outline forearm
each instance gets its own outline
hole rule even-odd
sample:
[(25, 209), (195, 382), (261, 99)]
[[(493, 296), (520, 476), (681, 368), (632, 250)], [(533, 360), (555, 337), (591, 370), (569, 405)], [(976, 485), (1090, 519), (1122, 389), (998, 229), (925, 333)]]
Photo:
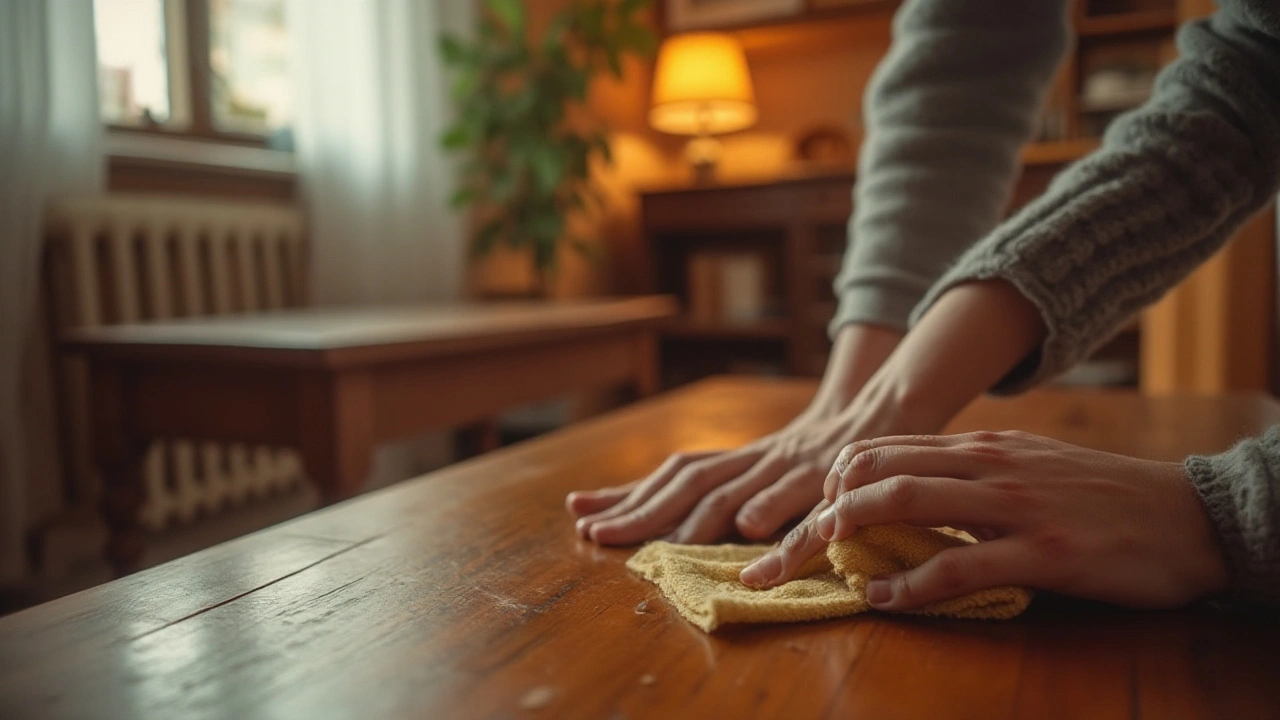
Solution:
[(867, 437), (938, 433), (963, 408), (1006, 376), (1039, 345), (1046, 329), (1037, 310), (1017, 289), (1002, 281), (985, 281), (957, 286), (940, 298), (863, 388), (849, 409), (850, 420), (860, 425), (860, 435)]
[(830, 326), (833, 334), (846, 323), (873, 323), (905, 330), (910, 312), (949, 264), (998, 224), (1017, 170), (1019, 148), (1027, 140), (1045, 89), (1066, 46), (1066, 14), (1063, 0), (911, 0), (895, 16), (893, 45), (867, 85), (863, 103), (866, 134), (859, 156), (858, 179), (844, 265), (833, 286), (840, 303)]
[(1036, 362), (1024, 364), (995, 389), (1013, 393), (1068, 369), (1212, 255), (1247, 218), (1275, 196), (1280, 177), (1280, 43), (1280, 18), (1265, 0), (1223, 0), (1214, 19), (1190, 24), (1179, 33), (1180, 59), (1160, 74), (1152, 101), (1112, 123), (1101, 150), (1059, 175), (1047, 191), (965, 254), (931, 290), (918, 312), (955, 284), (997, 278), (1010, 282), (1038, 307), (1048, 328)]
[(901, 341), (903, 333), (897, 330), (870, 324), (855, 323), (843, 326), (835, 336), (827, 365), (818, 391), (807, 412), (820, 416), (834, 415), (847, 408), (870, 378), (875, 374)]

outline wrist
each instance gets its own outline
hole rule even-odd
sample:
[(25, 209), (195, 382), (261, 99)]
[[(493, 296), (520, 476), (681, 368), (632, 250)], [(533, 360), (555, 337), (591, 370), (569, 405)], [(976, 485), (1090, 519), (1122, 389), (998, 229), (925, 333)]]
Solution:
[(1171, 525), (1192, 542), (1193, 552), (1180, 552), (1169, 560), (1172, 566), (1182, 568), (1183, 582), (1191, 597), (1207, 597), (1224, 593), (1229, 585), (1228, 558), (1205, 504), (1195, 486), (1187, 467), (1181, 462), (1152, 462), (1152, 473), (1171, 489), (1163, 494), (1169, 499), (1168, 506), (1173, 514)]
[(885, 327), (856, 323), (843, 326), (833, 340), (833, 347), (818, 391), (809, 407), (808, 412), (819, 417), (832, 417), (847, 409), (871, 377), (876, 373), (903, 338), (903, 332)]

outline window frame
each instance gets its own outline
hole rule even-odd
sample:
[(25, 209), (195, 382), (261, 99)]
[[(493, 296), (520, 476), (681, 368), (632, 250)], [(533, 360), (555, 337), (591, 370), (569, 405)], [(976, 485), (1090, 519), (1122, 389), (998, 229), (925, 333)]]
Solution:
[(213, 116), (210, 5), (209, 0), (164, 0), (170, 116), (186, 122), (182, 128), (169, 127), (159, 124), (150, 127), (103, 122), (105, 130), (114, 133), (167, 137), (269, 149), (269, 135), (221, 130), (216, 127)]

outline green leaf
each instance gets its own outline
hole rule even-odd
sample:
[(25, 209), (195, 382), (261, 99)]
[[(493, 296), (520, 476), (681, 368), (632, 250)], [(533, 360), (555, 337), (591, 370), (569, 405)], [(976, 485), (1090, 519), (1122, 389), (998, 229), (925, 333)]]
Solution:
[(521, 35), (524, 29), (525, 13), (522, 0), (486, 0), (486, 5), (495, 15), (499, 17), (514, 35)]
[(467, 127), (461, 124), (456, 124), (451, 127), (445, 132), (441, 138), (441, 143), (444, 148), (451, 150), (458, 150), (467, 147), (471, 141), (471, 136)]
[(472, 257), (481, 257), (491, 252), (496, 245), (502, 234), (503, 228), (503, 223), (501, 219), (494, 219), (485, 224), (477, 233), (472, 243)]
[(470, 57), (467, 49), (459, 39), (451, 35), (446, 34), (439, 37), (439, 50), (443, 59), (449, 64), (458, 65), (468, 61)]
[(461, 102), (469, 98), (476, 90), (479, 84), (481, 74), (473, 69), (469, 68), (458, 72), (451, 86), (451, 95), (455, 102)]
[(469, 205), (475, 200), (476, 194), (473, 188), (467, 187), (461, 187), (454, 192), (450, 199), (450, 205), (454, 208), (460, 209)]
[(649, 29), (637, 25), (627, 24), (618, 29), (618, 41), (621, 46), (632, 50), (646, 57), (652, 55), (657, 48), (657, 38)]
[(610, 45), (605, 48), (606, 60), (609, 68), (614, 77), (620, 80), (623, 78), (623, 72), (620, 49), (615, 45)]
[(613, 165), (613, 156), (610, 143), (607, 134), (601, 132), (595, 134), (591, 140), (591, 148), (600, 154), (606, 165)]
[(559, 185), (563, 177), (565, 166), (565, 159), (555, 148), (540, 140), (529, 149), (529, 159), (537, 185), (544, 192), (551, 192)]
[(594, 261), (600, 259), (603, 255), (603, 249), (599, 243), (589, 243), (580, 239), (575, 238), (568, 241), (571, 247), (586, 259)]
[(561, 80), (562, 84), (568, 95), (579, 101), (585, 100), (589, 84), (589, 74), (584, 70), (580, 70), (576, 68), (568, 68), (562, 73)]
[(565, 35), (572, 23), (572, 15), (568, 12), (560, 12), (552, 21), (546, 31), (544, 38), (544, 51), (548, 53), (564, 52)]
[(509, 157), (507, 162), (491, 166), (491, 179), (490, 192), (494, 200), (501, 202), (508, 202), (515, 194), (521, 177), (526, 169), (525, 159), (520, 155), (512, 153)]
[(559, 239), (564, 227), (564, 217), (552, 207), (540, 208), (537, 212), (530, 216), (524, 226), (530, 237), (540, 245), (549, 245), (553, 247)]
[(505, 117), (515, 119), (526, 118), (539, 102), (539, 95), (535, 87), (527, 87), (508, 97), (500, 107)]

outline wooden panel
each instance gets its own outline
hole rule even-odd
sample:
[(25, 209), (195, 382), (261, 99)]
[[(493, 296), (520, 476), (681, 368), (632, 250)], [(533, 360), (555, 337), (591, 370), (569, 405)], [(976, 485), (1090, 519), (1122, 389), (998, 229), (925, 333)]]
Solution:
[(376, 439), (383, 440), (404, 436), (420, 429), (426, 424), (439, 427), (454, 426), (481, 420), (505, 410), (574, 390), (603, 387), (623, 382), (637, 375), (644, 358), (636, 349), (634, 332), (619, 332), (524, 346), (518, 349), (520, 372), (516, 373), (509, 359), (494, 353), (462, 354), (427, 364), (407, 364), (382, 370), (375, 376)]
[(789, 193), (768, 187), (727, 187), (692, 191), (687, 194), (655, 194), (643, 196), (644, 223), (651, 231), (658, 232), (666, 230), (681, 231), (710, 227), (727, 228), (747, 227), (757, 231), (764, 226), (784, 226), (794, 214), (794, 199)]
[(227, 199), (293, 201), (297, 199), (297, 182), (294, 174), (223, 168), (187, 163), (114, 156), (108, 159), (108, 189), (113, 192), (176, 194)]
[(1140, 386), (1147, 393), (1219, 393), (1231, 390), (1269, 390), (1276, 369), (1273, 349), (1275, 301), (1275, 249), (1276, 241), (1275, 208), (1272, 204), (1245, 224), (1226, 247), (1142, 316)]
[[(130, 412), (139, 433), (148, 438), (165, 439), (190, 438), (284, 444), (295, 442), (297, 436), (296, 419), (293, 410), (297, 401), (298, 373), (257, 369), (240, 373), (213, 365), (182, 366), (144, 365), (134, 371), (133, 379), (138, 389)], [(210, 459), (211, 471), (221, 464), (220, 460)]]
[[(1280, 659), (1280, 627), (1269, 614), (1197, 608), (1139, 613), (1041, 595), (1027, 614), (1010, 622), (964, 622), (872, 614), (844, 620), (728, 630), (709, 637), (690, 627), (654, 591), (622, 567), (629, 550), (597, 548), (576, 538), (561, 503), (568, 490), (621, 483), (639, 477), (675, 450), (733, 446), (778, 428), (806, 405), (815, 387), (812, 383), (720, 380), (638, 405), (318, 513), (96, 589), (0, 619), (0, 706), (15, 717), (124, 716), (432, 717), (665, 718), (679, 717), (1266, 718), (1280, 713), (1280, 688), (1272, 677)], [(1236, 437), (1280, 420), (1277, 403), (1260, 398), (1145, 398), (1133, 393), (1038, 392), (1015, 400), (979, 400), (951, 429), (1020, 427), (1077, 442), (1169, 460), (1227, 447)]]

